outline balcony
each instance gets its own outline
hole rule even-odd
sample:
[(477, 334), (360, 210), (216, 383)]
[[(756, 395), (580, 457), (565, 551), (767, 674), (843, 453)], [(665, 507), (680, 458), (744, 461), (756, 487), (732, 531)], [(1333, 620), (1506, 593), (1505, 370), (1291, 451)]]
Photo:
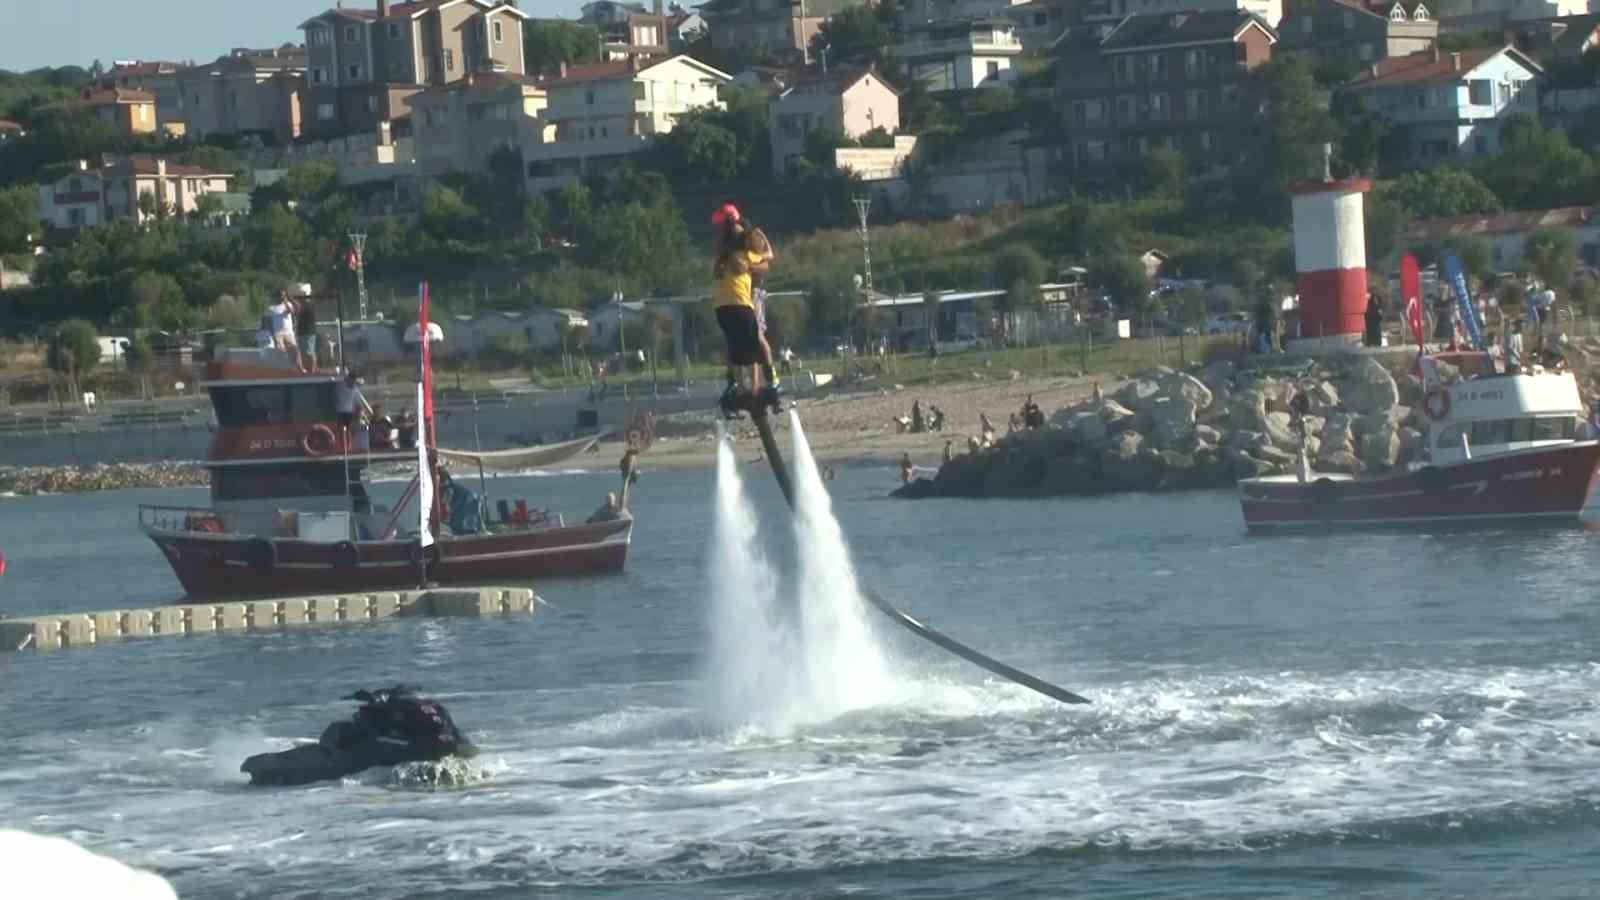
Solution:
[(929, 35), (912, 35), (894, 47), (895, 54), (905, 60), (944, 58), (966, 55), (993, 56), (1022, 54), (1022, 43), (1012, 31), (982, 31), (954, 37), (937, 34)]

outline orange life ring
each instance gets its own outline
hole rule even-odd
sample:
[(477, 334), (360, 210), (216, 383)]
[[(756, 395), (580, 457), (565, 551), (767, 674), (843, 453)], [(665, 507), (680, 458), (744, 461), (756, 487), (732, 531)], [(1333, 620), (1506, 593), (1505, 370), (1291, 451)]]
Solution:
[(304, 452), (309, 456), (318, 457), (325, 455), (336, 449), (337, 441), (333, 431), (324, 424), (316, 424), (302, 436), (300, 444)]
[(1436, 386), (1426, 393), (1423, 400), (1423, 410), (1429, 418), (1437, 421), (1448, 417), (1451, 407), (1451, 399), (1448, 391), (1443, 386)]

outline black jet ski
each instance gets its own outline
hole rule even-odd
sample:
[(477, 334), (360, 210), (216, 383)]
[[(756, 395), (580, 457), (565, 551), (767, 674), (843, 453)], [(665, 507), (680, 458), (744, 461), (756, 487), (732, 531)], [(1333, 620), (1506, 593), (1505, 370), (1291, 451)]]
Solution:
[(455, 725), (445, 707), (436, 700), (417, 694), (415, 688), (397, 686), (373, 691), (361, 690), (344, 698), (362, 703), (350, 721), (333, 722), (325, 729), (317, 743), (249, 757), (241, 764), (241, 771), (250, 775), (252, 785), (295, 785), (340, 778), (373, 767), (439, 760), (453, 756), (467, 758), (475, 757), (478, 749)]

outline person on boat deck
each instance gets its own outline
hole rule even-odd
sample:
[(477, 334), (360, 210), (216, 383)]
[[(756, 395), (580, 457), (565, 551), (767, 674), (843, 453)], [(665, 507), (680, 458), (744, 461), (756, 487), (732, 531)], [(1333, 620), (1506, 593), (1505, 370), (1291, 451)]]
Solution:
[(307, 371), (314, 373), (319, 371), (317, 321), (315, 309), (311, 297), (307, 295), (299, 299), (294, 316), (294, 326), (298, 339), (298, 344), (304, 366)]
[(286, 288), (280, 292), (279, 301), (268, 308), (271, 329), (276, 347), (281, 351), (288, 354), (296, 369), (304, 372), (294, 331), (295, 304), (290, 297), (290, 291)]
[(415, 449), (417, 438), (417, 426), (416, 413), (408, 406), (402, 413), (398, 423), (397, 436), (399, 447), (406, 449)]
[(586, 522), (591, 523), (617, 520), (620, 516), (620, 505), (616, 492), (608, 492), (603, 503), (589, 518)]
[(731, 411), (738, 392), (738, 372), (748, 369), (750, 390), (759, 396), (764, 404), (777, 405), (777, 379), (764, 386), (762, 379), (763, 372), (772, 372), (772, 361), (764, 353), (754, 302), (752, 275), (757, 272), (765, 273), (768, 266), (767, 255), (748, 249), (738, 211), (732, 204), (725, 204), (714, 213), (712, 222), (718, 228), (717, 249), (713, 270), (716, 317), (725, 337), (728, 350), (728, 385), (720, 401), (725, 412)]
[(255, 344), (258, 349), (272, 349), (275, 345), (271, 327), (270, 314), (263, 314), (257, 328), (255, 335)]
[(1524, 361), (1524, 345), (1522, 331), (1522, 320), (1518, 319), (1513, 322), (1510, 331), (1507, 335), (1505, 347), (1506, 371), (1509, 375), (1519, 373)]
[(373, 416), (373, 408), (362, 395), (362, 380), (356, 376), (354, 368), (344, 374), (344, 380), (333, 386), (333, 411), (338, 414), (339, 428), (349, 431), (357, 425), (357, 411), (364, 416)]
[(473, 492), (457, 483), (442, 467), (439, 471), (439, 480), (441, 496), (444, 500), (448, 518), (447, 523), (451, 533), (458, 535), (473, 534), (481, 532), (483, 528), (481, 499)]

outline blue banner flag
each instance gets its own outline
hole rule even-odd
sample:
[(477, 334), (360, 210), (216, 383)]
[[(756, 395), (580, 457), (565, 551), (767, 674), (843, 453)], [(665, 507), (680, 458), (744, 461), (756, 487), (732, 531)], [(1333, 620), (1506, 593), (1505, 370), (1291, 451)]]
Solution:
[(1475, 303), (1473, 302), (1459, 258), (1454, 254), (1447, 254), (1443, 260), (1445, 275), (1455, 294), (1461, 311), (1461, 318), (1472, 346), (1480, 350), (1486, 349), (1483, 337), (1482, 324), (1479, 319)]

